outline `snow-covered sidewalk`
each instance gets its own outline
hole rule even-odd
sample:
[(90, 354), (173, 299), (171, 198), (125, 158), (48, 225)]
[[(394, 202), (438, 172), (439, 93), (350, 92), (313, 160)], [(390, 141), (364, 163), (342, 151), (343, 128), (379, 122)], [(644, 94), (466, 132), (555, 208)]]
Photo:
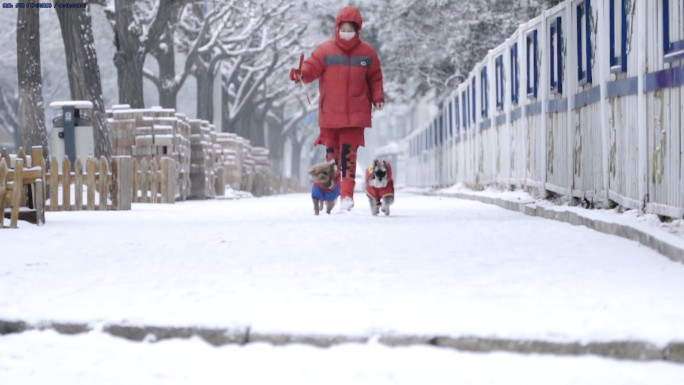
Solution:
[(215, 348), (198, 339), (135, 343), (96, 333), (74, 336), (59, 335), (52, 331), (33, 331), (5, 337), (0, 340), (0, 382), (4, 384), (125, 385), (266, 384), (427, 384), (434, 385), (443, 384), (606, 385), (679, 384), (684, 376), (684, 366), (660, 362), (645, 363), (604, 359), (590, 356), (576, 357), (563, 357), (499, 353), (485, 354), (463, 353), (451, 350), (426, 347), (390, 348), (375, 344), (366, 345), (348, 344), (325, 349), (298, 345), (275, 347), (265, 344), (240, 346), (232, 345)]
[(22, 222), (18, 231), (0, 230), (0, 319), (9, 320), (131, 324), (160, 326), (249, 327), (252, 333), (273, 333), (371, 336), (379, 334), (474, 336), (568, 342), (640, 340), (660, 345), (684, 340), (684, 265), (672, 262), (636, 243), (583, 228), (527, 216), (493, 206), (465, 200), (399, 194), (391, 216), (372, 217), (362, 196), (353, 212), (314, 217), (310, 197), (302, 194), (232, 201), (206, 201), (167, 205), (135, 204), (131, 212), (47, 212), (47, 225), (39, 228)]
[(533, 196), (522, 190), (511, 191), (489, 187), (481, 191), (473, 191), (460, 184), (444, 189), (418, 188), (405, 188), (404, 193), (415, 193), (424, 195), (448, 197), (479, 201), (530, 215), (577, 225), (582, 225), (610, 235), (615, 235), (638, 242), (645, 246), (658, 251), (662, 255), (675, 261), (684, 263), (684, 219), (661, 221), (657, 215), (640, 213), (639, 210), (627, 210), (619, 206), (613, 209), (586, 209), (580, 206), (571, 206), (565, 196), (554, 202)]
[[(684, 220), (670, 220), (666, 222), (661, 221), (656, 214), (643, 214), (636, 210), (625, 209), (624, 208), (587, 210), (579, 206), (570, 206), (565, 197), (563, 203), (556, 203), (538, 198), (534, 197), (525, 191), (518, 190), (513, 191), (488, 188), (482, 191), (474, 191), (467, 188), (460, 184), (448, 188), (437, 190), (436, 193), (446, 195), (457, 193), (465, 193), (480, 196), (515, 201), (527, 202), (548, 208), (554, 208), (558, 210), (566, 210), (584, 214), (596, 218), (600, 218), (628, 224), (639, 227), (643, 229), (660, 230), (667, 234), (671, 234), (681, 238), (684, 243)], [(416, 190), (419, 192), (427, 192), (432, 190)], [(409, 192), (410, 188), (405, 191)]]

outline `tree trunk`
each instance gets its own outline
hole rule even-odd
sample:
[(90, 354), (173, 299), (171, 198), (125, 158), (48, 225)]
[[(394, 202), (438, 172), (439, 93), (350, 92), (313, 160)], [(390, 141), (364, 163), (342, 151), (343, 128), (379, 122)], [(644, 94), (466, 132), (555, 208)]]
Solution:
[(180, 88), (175, 83), (175, 54), (173, 50), (172, 39), (168, 39), (172, 42), (166, 42), (167, 51), (160, 52), (158, 56), (155, 56), (159, 64), (159, 97), (160, 105), (165, 108), (177, 108), (177, 95)]
[(12, 133), (14, 142), (14, 147), (19, 148), (22, 144), (20, 125), (18, 119), (17, 111), (18, 109), (18, 98), (16, 97), (8, 99), (1, 86), (0, 88), (0, 121), (7, 127), (11, 127), (13, 131)]
[(243, 109), (238, 118), (233, 120), (233, 125), (235, 128), (237, 135), (238, 135), (251, 141), (249, 129), (248, 128), (250, 124), (249, 113), (248, 108)]
[(252, 122), (253, 122), (250, 128), (250, 139), (259, 147), (266, 147), (267, 143), (266, 142), (265, 130), (266, 122), (266, 115), (270, 107), (270, 103), (266, 103), (262, 109), (255, 107), (253, 111), (250, 115)]
[(221, 99), (221, 103), (222, 109), (221, 113), (222, 125), (222, 131), (225, 132), (236, 133), (235, 127), (233, 125), (230, 119), (229, 112), (228, 113), (229, 107), (229, 102), (230, 98), (226, 90), (225, 83), (225, 76), (222, 76)]
[(268, 125), (268, 141), (267, 146), (269, 149), (271, 154), (276, 158), (282, 158), (284, 149), (285, 138), (282, 134), (282, 128), (284, 120), (283, 113), (283, 109), (282, 107), (275, 109), (274, 108), (273, 113), (281, 118), (280, 122), (273, 118), (267, 117), (265, 119)]
[(284, 150), (286, 139), (282, 134), (283, 116), (283, 108), (281, 107), (273, 110), (273, 112), (281, 118), (280, 122), (275, 119), (270, 117), (266, 117), (268, 133), (267, 138), (267, 147), (269, 150), (269, 159), (271, 164), (274, 165), (272, 168), (276, 175), (283, 176), (284, 172)]
[[(93, 104), (93, 111), (92, 122), (95, 144), (95, 157), (103, 156), (109, 159), (112, 151), (110, 139), (108, 133), (106, 114), (102, 94), (101, 77), (94, 44), (92, 29), (91, 15), (88, 7), (76, 9), (55, 8), (58, 16), (65, 48), (66, 62), (72, 100), (90, 100)], [(67, 2), (60, 0), (56, 3)]]
[[(146, 53), (140, 41), (140, 37), (143, 33), (142, 26), (136, 25), (133, 6), (137, 0), (115, 0), (115, 43), (117, 51), (114, 56), (114, 63), (117, 69), (118, 86), (119, 96), (119, 102), (123, 104), (128, 104), (133, 108), (144, 108), (143, 91), (143, 71), (144, 57)], [(70, 9), (67, 11), (74, 11)]]
[[(45, 159), (49, 159), (47, 135), (44, 116), (44, 107), (42, 92), (40, 49), (39, 13), (36, 9), (20, 8), (17, 11), (17, 65), (18, 71), (20, 127), (22, 140), (22, 147), (29, 152), (32, 146), (42, 146)], [(26, 3), (39, 3), (39, 0), (30, 0)]]
[(292, 152), (291, 171), (292, 177), (299, 179), (299, 187), (301, 187), (302, 183), (300, 176), (301, 155), (303, 148), (303, 144), (296, 140), (296, 135), (293, 134), (291, 144), (292, 142)]
[[(160, 105), (165, 108), (177, 108), (177, 95), (180, 89), (180, 85), (176, 84), (175, 55), (175, 51), (173, 35), (173, 31), (167, 26), (161, 39), (159, 44), (155, 44), (150, 48), (150, 52), (155, 58), (158, 64), (159, 68), (158, 84), (159, 98)], [(178, 22), (177, 13), (172, 11), (169, 23), (174, 25)]]
[(250, 128), (250, 139), (256, 146), (261, 147), (266, 147), (266, 141), (264, 129), (265, 123), (263, 112), (257, 109), (251, 116), (252, 124)]
[(266, 140), (264, 132), (265, 120), (265, 110), (259, 108), (252, 103), (250, 103), (242, 108), (241, 112), (230, 123), (231, 131), (249, 140), (252, 146), (262, 147), (266, 147)]
[(213, 121), (213, 89), (214, 83), (212, 73), (213, 72), (201, 70), (194, 71), (197, 82), (197, 118), (204, 120)]
[(263, 131), (263, 121), (261, 118), (262, 111), (250, 102), (248, 105), (244, 107), (238, 116), (236, 123), (238, 135), (239, 135), (249, 140), (251, 145), (257, 147), (262, 147), (265, 145)]

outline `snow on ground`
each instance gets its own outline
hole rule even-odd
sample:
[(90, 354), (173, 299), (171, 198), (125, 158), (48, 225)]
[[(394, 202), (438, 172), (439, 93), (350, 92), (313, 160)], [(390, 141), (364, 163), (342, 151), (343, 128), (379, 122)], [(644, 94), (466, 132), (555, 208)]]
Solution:
[(634, 242), (562, 223), (536, 218), (473, 201), (399, 194), (390, 217), (372, 217), (361, 195), (353, 212), (315, 216), (309, 195), (299, 194), (240, 200), (186, 202), (173, 205), (134, 204), (132, 212), (48, 212), (46, 226), (37, 227), (21, 222), (19, 230), (0, 230), (0, 319), (11, 320), (105, 323), (110, 322), (150, 325), (225, 327), (250, 325), (252, 333), (282, 333), (367, 335), (383, 333), (492, 337), (584, 342), (635, 339), (660, 344), (684, 339), (684, 267)]
[(224, 196), (217, 198), (220, 200), (224, 199), (231, 200), (236, 199), (251, 198), (254, 196), (251, 193), (244, 191), (233, 190), (230, 186), (226, 186), (226, 190)]
[(481, 191), (474, 191), (467, 188), (462, 184), (460, 183), (448, 188), (436, 190), (441, 193), (453, 193), (464, 192), (484, 196), (496, 198), (502, 198), (512, 200), (520, 200), (526, 202), (534, 202), (539, 200), (523, 190), (505, 190), (489, 187)]
[(32, 331), (21, 334), (2, 337), (0, 345), (0, 381), (4, 384), (100, 384), (154, 385), (205, 384), (413, 384), (519, 384), (530, 385), (679, 384), (684, 376), (684, 366), (660, 362), (639, 362), (619, 361), (594, 357), (561, 357), (499, 353), (487, 354), (462, 353), (451, 350), (417, 346), (406, 348), (390, 348), (375, 344), (367, 345), (347, 344), (325, 349), (299, 345), (276, 347), (264, 344), (236, 345), (215, 348), (198, 339), (135, 343), (97, 333), (73, 336), (59, 335), (52, 331)]
[[(654, 214), (642, 214), (637, 210), (620, 208), (610, 209), (594, 209), (590, 210), (577, 206), (570, 206), (567, 201), (561, 202), (553, 202), (535, 197), (522, 190), (518, 190), (512, 191), (489, 187), (482, 191), (475, 191), (471, 190), (459, 183), (451, 187), (438, 190), (435, 192), (448, 194), (453, 193), (464, 193), (508, 200), (534, 203), (541, 206), (550, 207), (556, 207), (561, 210), (573, 211), (587, 216), (612, 222), (619, 222), (635, 226), (651, 234), (657, 234), (658, 231), (663, 231), (676, 236), (680, 238), (684, 238), (684, 220), (669, 220), (664, 222), (660, 220), (658, 216)], [(405, 190), (419, 193), (427, 193), (435, 191), (430, 189), (425, 189), (415, 190)]]

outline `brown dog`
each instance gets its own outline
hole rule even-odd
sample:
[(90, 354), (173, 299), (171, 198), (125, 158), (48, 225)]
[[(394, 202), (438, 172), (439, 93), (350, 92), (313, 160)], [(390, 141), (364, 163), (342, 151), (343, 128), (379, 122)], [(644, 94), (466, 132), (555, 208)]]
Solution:
[(326, 204), (326, 210), (327, 214), (330, 214), (340, 193), (339, 184), (335, 183), (335, 179), (337, 174), (337, 167), (333, 160), (326, 162), (317, 164), (311, 167), (307, 170), (315, 182), (312, 188), (312, 199), (314, 205), (315, 215), (319, 215), (319, 212), (323, 209), (324, 201)]

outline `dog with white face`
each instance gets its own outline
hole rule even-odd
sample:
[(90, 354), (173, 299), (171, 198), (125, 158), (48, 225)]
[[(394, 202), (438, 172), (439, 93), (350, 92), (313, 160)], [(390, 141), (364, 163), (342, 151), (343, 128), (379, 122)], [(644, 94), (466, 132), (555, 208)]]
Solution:
[(394, 202), (394, 191), (391, 166), (389, 162), (385, 161), (374, 160), (373, 165), (368, 168), (366, 172), (366, 193), (369, 199), (371, 214), (375, 216), (381, 211), (386, 215), (390, 215), (390, 207)]

